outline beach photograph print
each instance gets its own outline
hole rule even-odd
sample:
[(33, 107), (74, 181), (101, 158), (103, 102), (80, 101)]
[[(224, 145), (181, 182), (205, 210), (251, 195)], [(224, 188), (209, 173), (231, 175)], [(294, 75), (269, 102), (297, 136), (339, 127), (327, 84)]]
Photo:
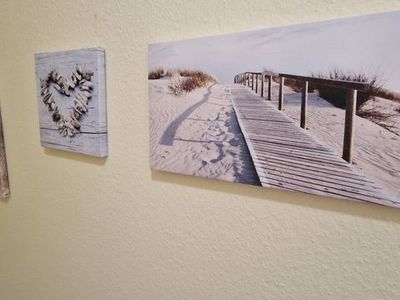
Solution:
[(105, 82), (105, 51), (101, 48), (84, 49), (36, 54), (35, 56), (37, 87), (37, 96), (39, 116), (41, 145), (45, 147), (74, 152), (100, 157), (105, 157), (108, 153)]
[(268, 188), (274, 188), (395, 207), (400, 206), (400, 11), (385, 13), (237, 33), (179, 41), (149, 44), (148, 74), (150, 121), (150, 163), (153, 170), (170, 172), (248, 184)]
[(10, 194), (8, 175), (7, 168), (4, 139), (2, 123), (1, 110), (0, 112), (0, 197), (5, 198), (3, 197), (8, 197)]

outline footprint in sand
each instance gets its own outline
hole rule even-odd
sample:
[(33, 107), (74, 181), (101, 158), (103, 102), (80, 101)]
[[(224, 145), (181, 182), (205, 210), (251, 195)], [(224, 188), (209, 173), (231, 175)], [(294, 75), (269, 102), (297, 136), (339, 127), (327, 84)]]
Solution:
[(240, 145), (240, 141), (238, 139), (234, 138), (233, 137), (230, 141), (229, 139), (229, 143), (230, 145), (235, 147)]

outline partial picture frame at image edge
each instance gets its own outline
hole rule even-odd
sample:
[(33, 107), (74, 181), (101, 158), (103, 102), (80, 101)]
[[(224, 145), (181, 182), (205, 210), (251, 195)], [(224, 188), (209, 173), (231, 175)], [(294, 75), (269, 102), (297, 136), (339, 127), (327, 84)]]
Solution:
[(400, 36), (400, 11), (391, 12), (271, 28), (177, 41), (150, 44), (148, 48), (148, 74), (150, 133), (150, 167), (154, 170), (197, 176), (342, 199), (373, 203), (400, 208), (400, 59), (400, 39), (393, 38)]
[(2, 121), (1, 110), (0, 111), (0, 197), (2, 198), (6, 198), (10, 196), (10, 191), (8, 175), (6, 156), (5, 149), (5, 145), (3, 131)]
[(40, 134), (40, 142), (43, 147), (79, 153), (99, 157), (108, 157), (108, 141), (106, 95), (105, 52), (104, 48), (88, 48), (84, 49), (42, 53), (35, 54), (35, 63), (37, 87), (37, 97)]

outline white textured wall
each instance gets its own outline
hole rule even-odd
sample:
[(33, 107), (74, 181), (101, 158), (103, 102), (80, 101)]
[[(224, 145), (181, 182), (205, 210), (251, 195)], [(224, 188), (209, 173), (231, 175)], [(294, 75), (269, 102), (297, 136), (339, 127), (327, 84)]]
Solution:
[[(165, 41), (240, 31), (266, 26), (276, 26), (399, 9), (400, 2), (395, 0), (365, 1), (264, 1), (204, 1), (105, 1), (17, 1), (0, 0), (0, 93), (12, 194), (10, 200), (0, 200), (0, 299), (400, 299), (400, 210), (280, 191), (274, 191), (241, 185), (149, 171), (148, 151), (147, 43)], [(106, 48), (110, 157), (105, 160), (40, 148), (39, 137), (33, 54), (37, 52), (69, 49), (99, 46)]]

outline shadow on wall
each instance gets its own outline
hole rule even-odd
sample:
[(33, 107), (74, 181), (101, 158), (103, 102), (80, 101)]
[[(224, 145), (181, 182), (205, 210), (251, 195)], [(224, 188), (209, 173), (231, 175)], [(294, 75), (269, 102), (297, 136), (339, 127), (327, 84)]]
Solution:
[(43, 149), (44, 154), (56, 157), (62, 159), (72, 160), (81, 162), (100, 166), (104, 166), (106, 164), (107, 158), (108, 157), (97, 157), (83, 154), (54, 149), (46, 148), (42, 147)]
[[(266, 188), (245, 184), (240, 184), (231, 182), (205, 178), (151, 170), (151, 180), (175, 185), (179, 185), (203, 190), (205, 189), (222, 193), (226, 193), (263, 200), (277, 202), (338, 213), (348, 215), (400, 224), (400, 209), (393, 208), (371, 203), (351, 201), (342, 199), (304, 194), (304, 193), (275, 189)], [(244, 198), (243, 201), (249, 201)]]

